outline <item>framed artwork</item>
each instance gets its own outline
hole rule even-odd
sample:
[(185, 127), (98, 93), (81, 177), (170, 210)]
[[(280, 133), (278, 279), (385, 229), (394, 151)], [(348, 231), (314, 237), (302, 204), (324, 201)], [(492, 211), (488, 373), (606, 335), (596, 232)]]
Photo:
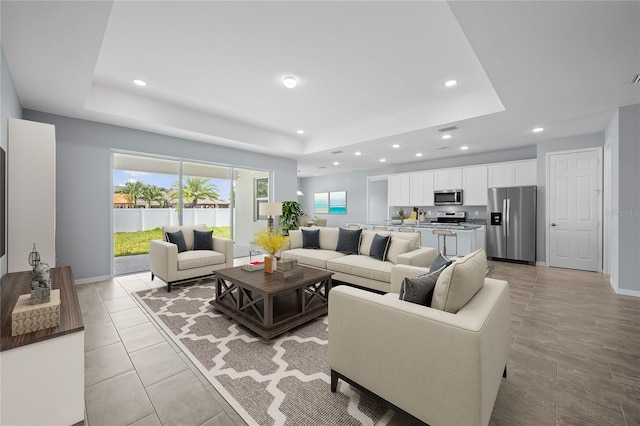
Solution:
[(346, 195), (346, 191), (339, 191), (335, 192), (329, 192), (329, 214), (346, 214), (347, 212)]
[(322, 192), (320, 193), (314, 193), (314, 214), (329, 214), (329, 192)]

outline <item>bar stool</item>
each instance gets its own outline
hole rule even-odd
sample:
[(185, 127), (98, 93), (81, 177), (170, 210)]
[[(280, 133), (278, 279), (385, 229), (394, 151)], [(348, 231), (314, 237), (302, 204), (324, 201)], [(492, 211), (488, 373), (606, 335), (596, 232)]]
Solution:
[(386, 226), (374, 226), (373, 225), (372, 230), (381, 230), (386, 231), (388, 230)]
[(399, 227), (398, 230), (400, 232), (419, 232), (412, 227)]
[(347, 224), (347, 229), (353, 229), (355, 230), (360, 229), (360, 226), (356, 224)]
[[(457, 234), (453, 231), (449, 229), (435, 229), (431, 232), (435, 235), (437, 235), (438, 241), (438, 251), (442, 251), (443, 256), (447, 259), (447, 250), (446, 241), (447, 237), (451, 237), (455, 239), (456, 246), (455, 255), (457, 255)], [(440, 250), (440, 238), (442, 237), (443, 242), (442, 246), (442, 250)]]

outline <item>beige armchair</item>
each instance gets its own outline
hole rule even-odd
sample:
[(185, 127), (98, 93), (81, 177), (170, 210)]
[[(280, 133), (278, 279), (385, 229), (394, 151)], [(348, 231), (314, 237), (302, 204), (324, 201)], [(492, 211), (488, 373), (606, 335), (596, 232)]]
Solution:
[(185, 252), (179, 253), (177, 245), (163, 240), (151, 240), (149, 250), (149, 264), (152, 280), (156, 276), (167, 283), (167, 290), (171, 291), (171, 285), (195, 279), (212, 275), (219, 269), (233, 267), (233, 241), (229, 239), (212, 237), (212, 250), (194, 250), (194, 230), (205, 231), (207, 226), (202, 224), (187, 226), (165, 226), (161, 228), (163, 236), (168, 232), (182, 231), (187, 248)]

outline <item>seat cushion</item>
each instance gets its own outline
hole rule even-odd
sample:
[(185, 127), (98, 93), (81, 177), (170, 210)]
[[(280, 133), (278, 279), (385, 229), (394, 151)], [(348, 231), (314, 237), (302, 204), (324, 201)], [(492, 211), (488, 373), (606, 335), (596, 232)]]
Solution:
[(486, 255), (484, 249), (480, 249), (465, 256), (444, 269), (438, 278), (434, 291), (431, 307), (437, 309), (452, 313), (455, 313), (467, 304), (480, 289), (484, 283), (487, 263)]
[(177, 255), (177, 270), (187, 270), (207, 266), (221, 264), (225, 263), (226, 259), (224, 254), (211, 250), (188, 250)]
[(327, 267), (327, 261), (329, 260), (346, 256), (346, 255), (332, 250), (312, 249), (297, 248), (280, 252), (283, 259), (292, 259), (297, 261), (302, 264), (319, 268), (326, 269)]
[(360, 255), (351, 255), (334, 259), (327, 261), (327, 269), (331, 271), (338, 272), (361, 277), (378, 281), (387, 282), (391, 282), (391, 269), (394, 263), (386, 261), (384, 262), (368, 256)]

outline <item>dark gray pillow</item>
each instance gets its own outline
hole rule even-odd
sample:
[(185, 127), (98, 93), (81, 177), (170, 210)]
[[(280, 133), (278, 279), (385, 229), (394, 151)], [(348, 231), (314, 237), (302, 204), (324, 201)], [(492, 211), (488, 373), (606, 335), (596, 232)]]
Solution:
[(315, 249), (320, 249), (319, 230), (308, 230), (302, 229), (302, 235), (303, 243), (302, 248)]
[(384, 261), (386, 257), (391, 237), (392, 236), (383, 236), (379, 234), (375, 234), (370, 248), (370, 252), (369, 256), (379, 260)]
[(430, 307), (432, 301), (435, 285), (440, 274), (444, 268), (422, 275), (414, 277), (405, 277), (401, 286), (399, 299), (410, 302)]
[(178, 253), (182, 252), (187, 251), (187, 248), (182, 231), (180, 230), (176, 232), (167, 232), (166, 235), (167, 241), (176, 245), (177, 245)]
[(194, 245), (193, 250), (212, 250), (213, 246), (212, 235), (213, 231), (202, 231), (194, 230)]
[(437, 256), (432, 263), (430, 267), (430, 271), (436, 271), (441, 269), (444, 267), (451, 265), (453, 261), (448, 259), (443, 256), (441, 252), (440, 251)]
[(336, 251), (347, 254), (358, 254), (359, 250), (360, 240), (362, 229), (352, 230), (341, 228), (339, 228), (339, 233)]

